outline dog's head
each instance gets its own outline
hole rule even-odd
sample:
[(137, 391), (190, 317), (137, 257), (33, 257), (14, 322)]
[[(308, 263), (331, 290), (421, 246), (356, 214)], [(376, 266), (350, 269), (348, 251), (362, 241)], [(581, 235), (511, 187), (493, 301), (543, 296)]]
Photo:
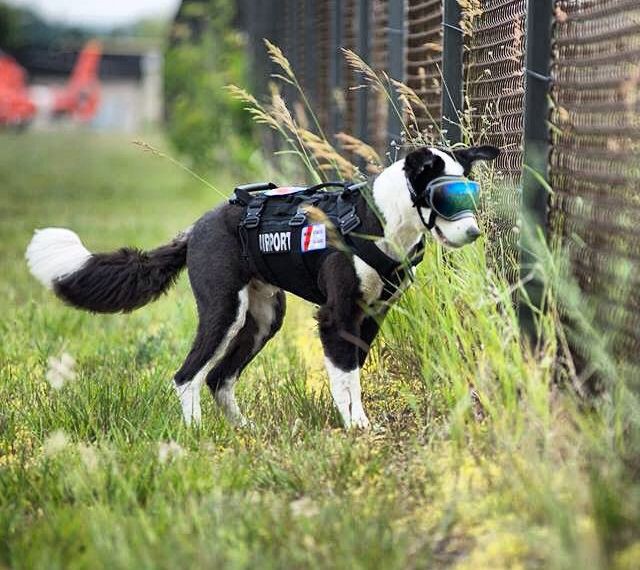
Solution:
[[(473, 242), (480, 236), (480, 229), (473, 209), (466, 209), (463, 204), (456, 209), (454, 204), (448, 215), (444, 213), (446, 208), (434, 208), (431, 202), (436, 187), (441, 188), (442, 194), (437, 197), (443, 201), (455, 199), (455, 179), (448, 181), (445, 177), (458, 177), (458, 192), (465, 192), (464, 180), (470, 173), (474, 162), (482, 160), (494, 160), (499, 154), (499, 149), (492, 146), (481, 146), (455, 150), (450, 152), (432, 148), (423, 147), (408, 154), (404, 162), (404, 172), (415, 204), (420, 207), (426, 219), (430, 219), (435, 223), (430, 231), (437, 241), (450, 248), (458, 248)], [(447, 189), (452, 180), (454, 185)]]

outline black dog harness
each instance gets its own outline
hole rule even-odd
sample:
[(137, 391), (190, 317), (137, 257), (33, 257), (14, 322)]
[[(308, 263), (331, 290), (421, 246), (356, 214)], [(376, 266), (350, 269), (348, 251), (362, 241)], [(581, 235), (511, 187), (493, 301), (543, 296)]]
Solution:
[(340, 249), (340, 244), (352, 254), (356, 255), (379, 274), (384, 284), (381, 300), (387, 300), (397, 291), (399, 286), (410, 274), (410, 269), (423, 259), (424, 239), (411, 251), (407, 262), (400, 262), (390, 257), (377, 247), (371, 237), (356, 233), (362, 224), (356, 206), (372, 209), (361, 190), (367, 183), (328, 182), (305, 188), (278, 188), (274, 183), (257, 183), (236, 187), (231, 203), (241, 205), (245, 210), (238, 229), (242, 245), (243, 257), (265, 281), (314, 303), (323, 304), (327, 298), (318, 286), (318, 275), (322, 263), (328, 254)]

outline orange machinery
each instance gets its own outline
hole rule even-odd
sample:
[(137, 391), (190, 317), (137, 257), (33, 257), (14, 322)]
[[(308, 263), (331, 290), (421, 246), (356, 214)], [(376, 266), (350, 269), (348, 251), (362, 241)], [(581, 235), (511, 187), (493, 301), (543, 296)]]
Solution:
[[(54, 117), (70, 117), (83, 121), (89, 121), (94, 117), (99, 105), (100, 95), (99, 66), (102, 54), (102, 47), (97, 41), (91, 40), (83, 47), (66, 86), (60, 89), (52, 90), (50, 111)], [(0, 126), (25, 127), (36, 117), (38, 108), (30, 94), (26, 82), (26, 71), (10, 56), (0, 51)]]
[(26, 83), (26, 74), (23, 68), (10, 56), (0, 51), (0, 125), (19, 127), (27, 126), (35, 117), (37, 110), (29, 95)]
[(97, 41), (93, 40), (87, 43), (80, 53), (68, 83), (65, 88), (54, 93), (52, 112), (54, 116), (71, 116), (86, 122), (93, 118), (98, 108), (100, 96), (100, 84), (98, 76), (99, 66), (102, 53), (101, 45)]

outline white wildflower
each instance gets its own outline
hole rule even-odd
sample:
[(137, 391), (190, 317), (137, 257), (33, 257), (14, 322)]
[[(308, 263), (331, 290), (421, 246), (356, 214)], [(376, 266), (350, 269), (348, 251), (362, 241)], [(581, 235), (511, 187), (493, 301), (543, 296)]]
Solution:
[(69, 441), (65, 433), (61, 430), (56, 430), (49, 435), (45, 441), (43, 445), (43, 450), (45, 455), (51, 457), (59, 453), (67, 447)]
[(51, 357), (48, 360), (49, 367), (45, 377), (53, 389), (58, 390), (62, 388), (66, 382), (74, 380), (76, 375), (74, 370), (75, 364), (75, 360), (68, 353), (64, 352), (59, 358)]
[(45, 378), (54, 390), (59, 390), (63, 387), (65, 380), (57, 371), (51, 369), (47, 371)]
[(185, 451), (178, 443), (172, 440), (168, 442), (160, 442), (158, 450), (158, 458), (160, 463), (164, 464), (169, 462), (184, 455)]

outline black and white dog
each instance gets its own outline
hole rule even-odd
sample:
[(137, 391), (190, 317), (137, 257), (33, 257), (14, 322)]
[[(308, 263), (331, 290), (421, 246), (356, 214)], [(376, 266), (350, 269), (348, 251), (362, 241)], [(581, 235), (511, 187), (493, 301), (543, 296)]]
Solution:
[[(240, 205), (225, 203), (201, 217), (195, 224), (168, 244), (147, 252), (126, 248), (110, 253), (92, 253), (85, 248), (77, 235), (68, 229), (50, 228), (36, 231), (26, 251), (27, 263), (33, 275), (69, 305), (95, 312), (131, 311), (156, 299), (171, 286), (186, 264), (199, 315), (198, 330), (189, 353), (174, 379), (186, 423), (200, 423), (200, 390), (205, 381), (228, 419), (237, 426), (246, 423), (234, 396), (234, 385), (242, 371), (281, 327), (285, 311), (285, 294), (253, 271), (243, 258), (238, 230), (243, 211)], [(327, 253), (318, 272), (318, 286), (327, 299), (318, 310), (319, 329), (332, 396), (346, 426), (365, 428), (370, 425), (361, 401), (360, 372), (369, 346), (378, 332), (380, 310), (377, 302), (382, 293), (383, 283), (378, 273), (358, 257), (338, 248)], [(429, 232), (438, 242), (455, 249), (473, 241), (481, 234), (474, 213), (451, 221), (432, 213), (424, 197), (429, 183), (444, 176), (462, 177), (468, 175), (475, 160), (493, 160), (500, 153), (495, 147), (483, 146), (449, 152), (433, 148), (420, 148), (388, 167), (374, 180), (372, 193), (375, 204), (384, 219), (384, 227), (365, 205), (358, 209), (363, 222), (362, 233), (379, 236), (376, 245), (389, 256), (399, 258), (399, 252), (409, 253), (425, 235), (424, 219), (435, 220)]]

